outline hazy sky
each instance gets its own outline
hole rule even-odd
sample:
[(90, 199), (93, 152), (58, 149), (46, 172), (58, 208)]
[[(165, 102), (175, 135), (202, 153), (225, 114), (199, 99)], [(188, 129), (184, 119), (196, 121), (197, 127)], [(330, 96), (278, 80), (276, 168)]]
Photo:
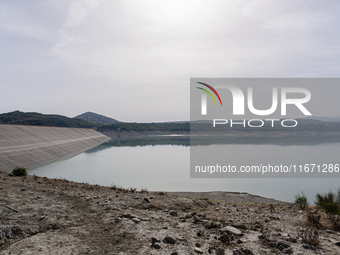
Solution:
[(189, 120), (189, 81), (193, 77), (339, 77), (340, 67), (340, 1), (296, 0), (275, 1), (271, 0), (208, 0), (204, 1), (168, 0), (40, 0), (2, 0), (0, 18), (0, 113), (17, 110), (60, 114), (73, 117), (89, 110), (124, 121)]

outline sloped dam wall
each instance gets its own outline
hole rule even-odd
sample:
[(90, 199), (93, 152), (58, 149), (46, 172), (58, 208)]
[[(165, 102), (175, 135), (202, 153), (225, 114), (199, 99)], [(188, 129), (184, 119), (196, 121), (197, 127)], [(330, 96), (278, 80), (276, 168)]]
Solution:
[(110, 138), (92, 129), (74, 128), (50, 127), (33, 126), (13, 125), (8, 125), (0, 124), (0, 171), (10, 171), (17, 167), (29, 167), (41, 165), (78, 154), (94, 147), (110, 139)]

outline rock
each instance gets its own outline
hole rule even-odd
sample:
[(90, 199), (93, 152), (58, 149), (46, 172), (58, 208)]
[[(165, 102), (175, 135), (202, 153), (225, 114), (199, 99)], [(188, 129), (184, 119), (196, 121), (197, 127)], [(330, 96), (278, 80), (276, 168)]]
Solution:
[(148, 198), (144, 198), (144, 201), (148, 203), (150, 203), (150, 200)]
[(201, 220), (196, 214), (193, 218), (195, 223), (201, 222)]
[(276, 247), (279, 248), (280, 246), (284, 248), (280, 249), (280, 250), (284, 250), (282, 249), (287, 248), (291, 246), (292, 245), (288, 242), (284, 241), (279, 241), (276, 243)]
[(267, 250), (262, 248), (259, 250), (259, 254), (263, 255), (268, 254), (269, 255), (270, 254), (274, 254), (270, 251), (272, 250)]
[(276, 237), (278, 236), (274, 234), (270, 234), (265, 237), (265, 239), (269, 242), (276, 242), (278, 237)]
[(293, 249), (290, 247), (288, 248), (286, 248), (282, 250), (284, 254), (292, 254), (293, 253)]
[(187, 255), (184, 251), (180, 250), (174, 252), (172, 252), (171, 255)]
[(251, 250), (244, 248), (238, 249), (240, 248), (234, 248), (233, 253), (233, 255), (254, 255), (254, 254)]
[(188, 219), (193, 217), (192, 213), (189, 213), (185, 215), (185, 219)]
[(225, 250), (223, 248), (220, 248), (216, 249), (216, 255), (225, 255)]
[(242, 235), (242, 231), (238, 229), (235, 229), (237, 228), (230, 226), (228, 226), (221, 229), (221, 231), (222, 233), (229, 232), (235, 235), (239, 235), (240, 236)]
[(203, 254), (203, 252), (201, 248), (197, 247), (195, 247), (194, 251), (199, 254)]
[(122, 219), (118, 217), (117, 218), (116, 217), (114, 221), (116, 222), (114, 223), (118, 223), (122, 221)]
[(159, 239), (152, 237), (151, 240), (152, 245), (153, 244), (158, 242), (159, 244), (160, 240)]
[(314, 247), (311, 245), (305, 243), (301, 245), (303, 246), (302, 247), (306, 249), (309, 249), (314, 250)]
[(213, 221), (207, 221), (204, 223), (204, 227), (208, 229), (214, 228), (213, 227)]
[(168, 236), (164, 238), (163, 241), (165, 243), (171, 244), (175, 244), (176, 242), (177, 241), (173, 238)]
[(337, 242), (334, 244), (340, 247), (340, 242)]
[(297, 243), (297, 238), (295, 237), (289, 237), (289, 241), (293, 243)]
[(156, 249), (160, 249), (161, 247), (160, 243), (157, 242), (153, 244), (153, 247)]
[(243, 224), (232, 224), (231, 226), (235, 228), (243, 230), (247, 230), (247, 227)]
[(178, 216), (178, 215), (177, 211), (172, 210), (168, 213), (172, 216)]
[(122, 217), (120, 218), (129, 218), (127, 219), (134, 218), (130, 215), (132, 214), (125, 214), (120, 216)]
[(136, 222), (134, 223), (139, 223), (141, 220), (137, 218), (132, 218), (132, 221)]

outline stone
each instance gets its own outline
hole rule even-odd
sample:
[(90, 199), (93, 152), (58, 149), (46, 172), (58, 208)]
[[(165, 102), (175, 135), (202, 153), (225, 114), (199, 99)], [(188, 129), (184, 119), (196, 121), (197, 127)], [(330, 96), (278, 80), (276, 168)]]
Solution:
[(194, 251), (199, 254), (203, 254), (203, 252), (201, 248), (197, 247), (195, 247)]
[(156, 249), (160, 249), (161, 248), (161, 244), (157, 242), (153, 244), (153, 247)]
[(278, 236), (274, 234), (270, 234), (265, 237), (265, 239), (269, 242), (276, 242), (278, 237), (276, 237)]
[(208, 221), (204, 223), (204, 227), (208, 229), (214, 228), (213, 227), (213, 221)]
[(233, 253), (233, 255), (254, 255), (254, 254), (251, 250), (244, 248), (238, 249), (240, 248), (234, 248)]
[(118, 217), (116, 218), (115, 219), (115, 223), (118, 223), (122, 221), (122, 219)]
[(159, 239), (152, 237), (151, 240), (152, 245), (153, 244), (157, 242), (159, 243), (161, 241)]
[(170, 254), (173, 255), (186, 255), (188, 254), (181, 250), (177, 250), (179, 251), (175, 251)]
[(195, 215), (193, 218), (194, 222), (194, 223), (198, 223), (202, 221), (199, 217)]
[(148, 198), (144, 198), (144, 201), (148, 203), (150, 203), (150, 200)]
[(231, 226), (235, 228), (243, 230), (247, 230), (247, 227), (243, 224), (232, 224)]
[(177, 241), (173, 238), (168, 236), (164, 238), (163, 241), (165, 243), (171, 244), (175, 244), (176, 242)]
[(141, 220), (138, 218), (132, 218), (132, 221), (136, 222), (134, 223), (139, 223)]
[(216, 255), (225, 255), (225, 250), (222, 248), (217, 248), (216, 251)]
[(292, 245), (288, 242), (284, 241), (278, 241), (276, 245), (276, 246), (278, 249), (281, 245), (283, 248), (279, 250), (284, 250), (282, 249), (287, 248), (291, 246)]
[(235, 235), (239, 235), (240, 236), (242, 235), (242, 231), (231, 226), (228, 226), (221, 229), (221, 231), (222, 233), (229, 232)]
[(177, 211), (172, 210), (168, 213), (172, 216), (178, 216), (178, 215)]
[(314, 247), (311, 245), (304, 243), (303, 245), (302, 243), (302, 247), (306, 249), (314, 250)]
[(340, 242), (337, 242), (334, 244), (340, 247)]
[(293, 253), (293, 249), (290, 247), (288, 248), (286, 248), (282, 250), (284, 254), (292, 254)]

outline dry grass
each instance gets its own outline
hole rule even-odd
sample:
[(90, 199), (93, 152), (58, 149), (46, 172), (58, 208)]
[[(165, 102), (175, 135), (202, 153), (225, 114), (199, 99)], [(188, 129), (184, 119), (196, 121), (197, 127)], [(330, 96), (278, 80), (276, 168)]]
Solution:
[(304, 243), (318, 247), (320, 242), (319, 237), (319, 233), (317, 230), (311, 229), (306, 229), (304, 230), (298, 229), (298, 237), (301, 238), (302, 243)]
[(323, 227), (324, 226), (320, 223), (321, 215), (319, 214), (319, 210), (313, 211), (311, 209), (307, 209), (306, 214), (306, 223), (309, 227), (310, 226), (314, 227), (318, 229), (322, 229)]

